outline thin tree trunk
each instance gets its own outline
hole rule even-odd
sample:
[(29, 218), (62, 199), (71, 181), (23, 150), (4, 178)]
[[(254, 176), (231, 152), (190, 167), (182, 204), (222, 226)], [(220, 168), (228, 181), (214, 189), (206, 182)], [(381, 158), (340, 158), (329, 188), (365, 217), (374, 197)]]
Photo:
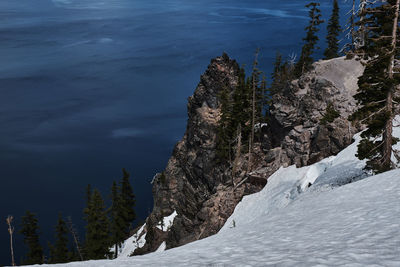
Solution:
[(365, 17), (364, 11), (367, 5), (367, 1), (365, 0), (361, 0), (359, 8), (360, 20), (359, 37), (360, 39), (358, 44), (357, 45), (356, 49), (358, 49), (365, 46), (365, 27), (363, 24)]
[(252, 154), (251, 149), (251, 136), (249, 139), (249, 151), (248, 155), (249, 153), (248, 160), (247, 172), (248, 174), (251, 170), (251, 163), (252, 159), (251, 154), (252, 156), (251, 152)]
[(355, 45), (355, 26), (354, 22), (355, 20), (354, 18), (356, 14), (355, 5), (355, 0), (353, 0), (353, 4), (351, 13), (352, 13), (350, 18), (350, 22), (351, 40), (351, 48), (354, 53)]
[[(386, 123), (383, 138), (384, 145), (383, 150), (383, 164), (388, 166), (390, 168), (391, 163), (392, 147), (392, 143), (393, 121), (393, 92), (394, 88), (390, 88), (387, 95), (386, 102), (386, 107), (389, 117)], [(388, 68), (388, 73), (389, 79), (393, 79), (393, 69), (396, 50), (396, 46), (398, 23), (399, 10), (400, 0), (396, 0), (395, 15), (393, 20), (392, 41), (391, 47), (392, 49), (392, 53), (389, 67)]]
[(14, 227), (12, 227), (13, 216), (8, 216), (6, 220), (8, 225), (8, 231), (10, 235), (10, 244), (11, 254), (12, 266), (16, 266), (14, 257), (13, 242), (13, 237)]
[(68, 227), (70, 232), (73, 237), (76, 248), (81, 260), (82, 262), (83, 260), (83, 258), (79, 244), (78, 238), (75, 230), (73, 225), (71, 217), (68, 217), (67, 220)]
[(241, 126), (240, 123), (237, 129), (237, 143), (235, 157), (233, 164), (232, 173), (232, 185), (235, 186), (234, 181), (234, 177), (236, 174), (236, 172), (240, 157), (241, 153)]
[(251, 171), (252, 166), (251, 157), (252, 159), (251, 155), (253, 151), (254, 135), (255, 115), (256, 107), (255, 109), (256, 101), (256, 80), (255, 82), (257, 67), (256, 69), (257, 64), (257, 60), (259, 51), (257, 48), (255, 55), (255, 59), (253, 64), (252, 91), (252, 111), (251, 130), (251, 136), (249, 142), (249, 154), (248, 171)]

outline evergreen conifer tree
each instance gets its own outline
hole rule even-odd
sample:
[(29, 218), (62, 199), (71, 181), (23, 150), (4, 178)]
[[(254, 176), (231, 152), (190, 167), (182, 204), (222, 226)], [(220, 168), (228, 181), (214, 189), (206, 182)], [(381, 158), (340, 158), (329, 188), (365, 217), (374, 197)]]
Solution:
[(114, 243), (115, 249), (114, 254), (114, 258), (117, 258), (118, 254), (118, 250), (120, 247), (126, 236), (125, 230), (126, 224), (124, 221), (124, 213), (125, 211), (123, 206), (121, 197), (120, 193), (120, 189), (115, 181), (114, 181), (112, 185), (111, 194), (111, 200), (112, 202), (110, 210), (111, 228), (111, 241), (113, 245)]
[(110, 239), (109, 232), (109, 222), (103, 199), (102, 198), (100, 193), (96, 188), (88, 199), (88, 205), (84, 211), (85, 215), (85, 219), (87, 222), (86, 231), (85, 254), (87, 259), (101, 259), (106, 258), (109, 254)]
[(261, 111), (260, 107), (262, 95), (259, 84), (260, 82), (260, 75), (261, 73), (258, 68), (258, 61), (259, 49), (257, 49), (255, 54), (255, 58), (253, 62), (253, 66), (251, 78), (251, 90), (252, 94), (251, 105), (251, 110), (252, 110), (250, 118), (251, 124), (251, 137), (250, 141), (249, 154), (251, 154), (253, 149), (255, 129), (254, 128), (256, 123), (261, 117)]
[(333, 2), (333, 8), (332, 12), (327, 28), (328, 33), (326, 38), (328, 46), (324, 52), (325, 59), (331, 59), (339, 56), (339, 42), (338, 37), (341, 31), (341, 28), (339, 20), (339, 7), (338, 2), (339, 1), (335, 0)]
[(293, 67), (287, 60), (283, 62), (282, 55), (278, 52), (277, 51), (276, 58), (274, 64), (274, 69), (272, 75), (271, 73), (272, 80), (268, 93), (271, 96), (280, 92), (282, 92), (287, 88), (288, 88), (291, 81), (296, 78), (293, 75)]
[(399, 83), (399, 75), (394, 73), (395, 58), (400, 58), (399, 50), (397, 46), (398, 38), (398, 27), (399, 5), (400, 0), (388, 0), (388, 1), (371, 4), (362, 13), (365, 32), (365, 47), (363, 48), (366, 58), (368, 58), (363, 75), (359, 77), (358, 83), (359, 88), (355, 97), (361, 107), (352, 115), (352, 119), (359, 121), (366, 124), (367, 128), (361, 135), (362, 139), (358, 147), (358, 152), (357, 156), (361, 159), (368, 159), (366, 168), (375, 172), (382, 172), (390, 169), (394, 167), (391, 161), (392, 151), (392, 146), (396, 141), (392, 135), (392, 123), (394, 115), (393, 98), (398, 87)]
[(272, 94), (273, 94), (279, 91), (279, 87), (281, 82), (282, 66), (283, 62), (282, 61), (282, 55), (277, 50), (274, 65), (273, 73), (271, 75), (272, 80), (270, 89)]
[(134, 209), (135, 203), (135, 195), (134, 195), (132, 187), (129, 180), (130, 178), (130, 174), (124, 169), (122, 169), (123, 175), (121, 183), (121, 203), (124, 210), (123, 214), (122, 215), (125, 225), (125, 230), (124, 228), (125, 236), (129, 235), (130, 229), (131, 231), (131, 226), (133, 222), (136, 218), (136, 214)]
[(319, 8), (320, 4), (315, 2), (311, 2), (305, 6), (310, 9), (309, 14), (310, 19), (309, 24), (305, 29), (306, 31), (306, 37), (302, 39), (305, 43), (302, 48), (301, 55), (295, 67), (295, 77), (299, 77), (305, 72), (310, 70), (312, 66), (314, 60), (312, 57), (314, 51), (317, 47), (316, 46), (319, 39), (316, 34), (319, 30), (318, 26), (324, 21), (321, 18), (321, 12)]
[(55, 263), (65, 263), (69, 261), (69, 257), (68, 240), (68, 235), (67, 237), (68, 231), (67, 226), (61, 215), (62, 214), (59, 214), (57, 224), (55, 228), (55, 232), (56, 232), (55, 238), (56, 238), (54, 246), (50, 246), (50, 263), (54, 264)]
[(26, 210), (26, 214), (22, 218), (20, 233), (24, 235), (24, 243), (28, 248), (28, 252), (25, 259), (21, 263), (25, 265), (38, 264), (43, 264), (43, 249), (39, 241), (39, 236), (38, 232), (39, 228), (38, 225), (38, 221), (36, 215)]
[(227, 87), (223, 87), (219, 96), (220, 108), (220, 117), (218, 125), (217, 134), (217, 151), (216, 149), (217, 160), (220, 162), (225, 162), (230, 159), (230, 155), (231, 151), (230, 143), (232, 138), (232, 134), (231, 127), (233, 126), (232, 107), (232, 103), (229, 92)]
[(242, 133), (242, 142), (247, 144), (251, 129), (250, 127), (251, 109), (251, 83), (246, 77), (244, 68), (241, 68), (239, 74), (238, 84), (233, 93), (232, 118), (232, 124), (231, 128), (236, 131), (240, 124), (240, 126)]

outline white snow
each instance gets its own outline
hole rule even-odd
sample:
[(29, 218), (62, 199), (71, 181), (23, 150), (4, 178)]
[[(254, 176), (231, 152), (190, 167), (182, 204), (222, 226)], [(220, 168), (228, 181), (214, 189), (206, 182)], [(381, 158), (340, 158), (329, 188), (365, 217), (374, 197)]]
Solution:
[(175, 210), (173, 213), (168, 216), (165, 217), (161, 220), (163, 221), (158, 222), (157, 227), (159, 229), (165, 232), (166, 231), (168, 231), (172, 225), (174, 220), (177, 215), (177, 213)]
[(166, 247), (166, 242), (165, 241), (163, 242), (162, 243), (156, 251), (157, 252), (161, 252), (165, 251)]
[[(141, 248), (145, 245), (146, 241), (145, 239), (146, 235), (143, 231), (145, 227), (145, 223), (138, 231), (124, 242), (121, 247), (118, 254), (118, 259), (125, 258), (129, 257), (137, 248)], [(112, 248), (111, 251), (114, 251), (114, 248)]]
[[(58, 265), (72, 267), (157, 266), (310, 266), (400, 266), (400, 169), (395, 170), (378, 175), (367, 177), (363, 170), (364, 163), (355, 157), (359, 135), (354, 143), (337, 155), (307, 167), (299, 168), (292, 166), (280, 169), (271, 176), (265, 188), (258, 193), (244, 197), (218, 234), (177, 248), (136, 257), (72, 263)], [(164, 218), (165, 226), (174, 218), (174, 213)], [(400, 137), (400, 128), (394, 130), (395, 136)], [(165, 249), (164, 242), (157, 251)]]

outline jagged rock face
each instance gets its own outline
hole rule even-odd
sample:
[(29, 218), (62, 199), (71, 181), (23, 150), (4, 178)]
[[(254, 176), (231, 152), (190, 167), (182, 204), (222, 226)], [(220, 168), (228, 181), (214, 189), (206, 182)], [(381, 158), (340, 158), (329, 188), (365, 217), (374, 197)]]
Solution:
[[(275, 158), (279, 153), (279, 162), (275, 164), (287, 166), (294, 164), (298, 166), (308, 165), (327, 157), (338, 153), (352, 142), (352, 137), (358, 130), (347, 120), (348, 116), (354, 112), (356, 107), (356, 102), (353, 97), (357, 90), (357, 79), (363, 72), (363, 65), (358, 60), (347, 60), (343, 57), (314, 63), (314, 70), (304, 75), (300, 79), (293, 81), (290, 87), (285, 91), (275, 95), (272, 102), (271, 111), (272, 121), (270, 139), (276, 139), (277, 133), (281, 134), (281, 139), (275, 142), (275, 148), (266, 154), (274, 154), (267, 158)], [(321, 124), (321, 120), (325, 114), (329, 102), (341, 116), (337, 118), (331, 123)]]
[[(263, 185), (257, 182), (251, 182), (252, 179), (267, 178), (280, 167), (295, 164), (299, 166), (308, 165), (326, 157), (337, 153), (352, 142), (352, 137), (357, 130), (346, 118), (355, 110), (356, 102), (352, 97), (357, 91), (357, 77), (361, 75), (363, 70), (361, 63), (355, 60), (334, 59), (315, 63), (315, 69), (296, 80), (284, 91), (273, 96), (268, 126), (261, 127), (262, 137), (255, 145), (252, 160), (252, 172), (248, 174), (248, 155), (242, 155), (237, 163), (236, 173), (232, 174), (231, 168), (225, 163), (219, 163), (215, 156), (216, 148), (217, 128), (220, 115), (218, 96), (222, 89), (227, 88), (232, 92), (237, 86), (239, 70), (238, 64), (225, 55), (211, 61), (198, 86), (188, 102), (188, 119), (186, 132), (181, 141), (177, 143), (163, 175), (157, 175), (153, 181), (154, 208), (146, 223), (147, 230), (146, 245), (133, 254), (140, 254), (155, 251), (164, 240), (168, 249), (209, 236), (218, 232), (243, 196), (261, 190)], [(178, 213), (171, 228), (165, 233), (155, 226), (164, 217), (170, 215), (175, 209)], [(324, 125), (320, 122), (330, 102), (339, 113), (340, 117)], [(243, 184), (238, 183), (249, 177)]]
[[(262, 187), (252, 186), (242, 187), (233, 191), (232, 178), (226, 174), (226, 164), (218, 163), (215, 156), (216, 148), (217, 127), (220, 115), (218, 96), (223, 89), (227, 88), (232, 92), (237, 86), (239, 70), (239, 65), (225, 54), (222, 56), (212, 60), (205, 73), (201, 76), (201, 80), (194, 93), (188, 100), (188, 119), (186, 132), (182, 140), (178, 142), (164, 172), (164, 178), (160, 175), (156, 176), (153, 182), (154, 208), (147, 221), (147, 227), (153, 227), (151, 238), (147, 238), (146, 246), (139, 251), (135, 251), (136, 255), (156, 250), (163, 240), (166, 240), (167, 248), (179, 246), (217, 233), (227, 219), (232, 213), (236, 205), (245, 194), (253, 193), (259, 191)], [(178, 213), (173, 225), (166, 234), (153, 226), (163, 217), (170, 215), (175, 209)]]

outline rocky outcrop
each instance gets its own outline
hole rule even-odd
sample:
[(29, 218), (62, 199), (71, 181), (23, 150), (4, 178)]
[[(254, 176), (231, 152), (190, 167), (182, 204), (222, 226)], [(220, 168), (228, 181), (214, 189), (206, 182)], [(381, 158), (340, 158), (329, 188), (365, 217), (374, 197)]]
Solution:
[[(147, 231), (146, 245), (133, 253), (140, 254), (155, 251), (165, 240), (167, 249), (185, 244), (209, 236), (218, 232), (244, 195), (259, 191), (264, 186), (256, 179), (267, 178), (281, 166), (297, 165), (302, 166), (313, 163), (323, 158), (337, 153), (351, 143), (356, 130), (347, 119), (356, 106), (353, 96), (357, 87), (357, 77), (362, 73), (363, 67), (358, 61), (340, 58), (316, 63), (314, 70), (291, 83), (284, 91), (274, 95), (270, 109), (270, 121), (267, 126), (259, 127), (264, 134), (254, 150), (251, 173), (246, 173), (248, 156), (243, 154), (237, 164), (237, 172), (232, 176), (229, 164), (219, 162), (216, 158), (216, 146), (217, 128), (220, 115), (218, 96), (225, 87), (232, 93), (238, 84), (239, 65), (225, 54), (212, 60), (195, 91), (188, 101), (188, 119), (186, 131), (182, 140), (178, 142), (164, 172), (155, 176), (153, 180), (154, 209), (146, 222)], [(331, 122), (324, 124), (320, 123), (330, 102), (340, 116)], [(172, 225), (166, 232), (156, 227), (163, 217), (171, 215), (175, 210), (177, 214)]]
[[(217, 233), (243, 196), (260, 190), (261, 186), (250, 185), (242, 187), (232, 191), (233, 182), (238, 182), (240, 176), (233, 181), (226, 169), (226, 164), (219, 163), (216, 159), (216, 143), (217, 127), (220, 115), (218, 96), (223, 89), (227, 88), (232, 92), (237, 86), (239, 70), (239, 65), (225, 54), (222, 56), (212, 60), (205, 73), (201, 76), (201, 80), (194, 93), (188, 100), (188, 117), (187, 128), (183, 138), (177, 144), (163, 174), (158, 174), (153, 181), (154, 208), (147, 220), (147, 226), (153, 226), (150, 239), (146, 237), (147, 243), (141, 250), (135, 251), (135, 255), (156, 250), (164, 239), (168, 248), (179, 246)], [(168, 232), (163, 232), (154, 227), (163, 217), (170, 215), (174, 210), (178, 214)]]
[[(363, 72), (363, 65), (358, 60), (347, 60), (343, 57), (324, 61), (320, 61), (314, 64), (314, 70), (304, 75), (300, 79), (292, 81), (291, 85), (285, 91), (274, 95), (271, 108), (271, 118), (270, 133), (267, 140), (271, 140), (272, 148), (267, 154), (268, 159), (275, 158), (275, 165), (284, 166), (295, 164), (299, 166), (309, 165), (326, 157), (336, 154), (351, 143), (353, 135), (359, 130), (350, 123), (347, 118), (356, 109), (356, 102), (352, 96), (357, 92), (357, 79)], [(330, 103), (340, 116), (330, 123), (320, 123)], [(280, 135), (280, 139), (275, 138)]]

